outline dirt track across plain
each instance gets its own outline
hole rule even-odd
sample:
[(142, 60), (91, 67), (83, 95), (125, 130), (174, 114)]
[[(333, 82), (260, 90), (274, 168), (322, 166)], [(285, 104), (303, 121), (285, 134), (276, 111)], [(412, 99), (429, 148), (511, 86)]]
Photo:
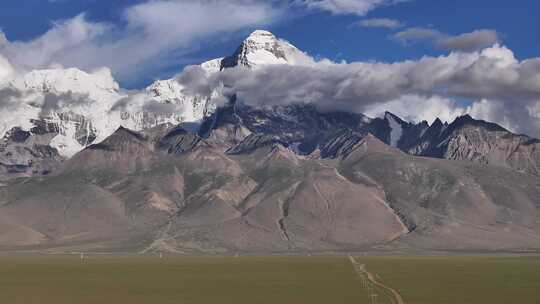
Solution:
[(388, 292), (389, 292), (389, 296), (393, 304), (406, 304), (401, 295), (394, 289), (388, 286), (377, 280), (377, 279), (374, 273), (367, 271), (367, 270), (364, 265), (361, 265), (361, 267), (355, 267), (356, 264), (356, 266), (360, 265), (353, 257), (349, 255), (349, 258), (355, 270), (355, 271), (360, 272), (359, 271), (364, 273), (359, 273), (360, 275), (364, 274), (367, 278), (370, 281), (375, 285), (384, 290)]

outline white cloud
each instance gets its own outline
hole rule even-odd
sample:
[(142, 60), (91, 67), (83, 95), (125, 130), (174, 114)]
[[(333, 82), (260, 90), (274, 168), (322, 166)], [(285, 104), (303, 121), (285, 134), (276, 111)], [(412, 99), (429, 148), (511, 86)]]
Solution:
[(362, 16), (373, 10), (378, 7), (385, 5), (390, 5), (398, 2), (402, 2), (402, 0), (297, 0), (296, 3), (299, 3), (311, 9), (314, 9), (328, 11), (334, 14), (353, 14)]
[(419, 41), (423, 41), (425, 40), (430, 41), (434, 41), (444, 36), (444, 34), (437, 30), (431, 28), (415, 27), (411, 27), (397, 33), (393, 35), (393, 38), (405, 44), (412, 43)]
[(404, 30), (393, 35), (394, 39), (403, 43), (408, 44), (422, 41), (426, 41), (433, 44), (436, 48), (444, 50), (452, 50), (469, 52), (474, 51), (491, 46), (500, 42), (499, 34), (496, 31), (487, 29), (482, 29), (453, 36), (443, 33), (435, 29), (418, 27), (413, 27)]
[(0, 46), (8, 42), (4, 32), (0, 29)]
[(140, 72), (158, 71), (166, 64), (184, 54), (197, 49), (200, 43), (225, 39), (226, 34), (274, 22), (280, 15), (280, 11), (270, 3), (252, 0), (207, 1), (167, 0), (154, 0), (128, 7), (123, 14), (123, 26), (91, 21), (83, 14), (70, 19), (57, 22), (43, 35), (31, 41), (13, 41), (0, 44), (0, 54), (4, 54), (14, 65), (25, 68), (38, 68), (47, 67), (53, 64), (60, 64), (67, 67), (77, 67), (88, 70), (103, 66), (110, 67), (119, 80), (133, 80), (140, 76)]
[(454, 119), (467, 113), (467, 108), (459, 105), (453, 99), (437, 96), (430, 96), (430, 97), (415, 95), (405, 95), (393, 100), (385, 103), (377, 104), (367, 107), (365, 111), (365, 114), (371, 117), (380, 117), (387, 111), (399, 116), (408, 121), (419, 122), (425, 120), (431, 123), (438, 118), (443, 121), (452, 122)]
[(437, 47), (447, 50), (474, 51), (486, 47), (491, 46), (499, 42), (500, 40), (496, 31), (492, 30), (483, 29), (481, 30), (475, 30), (475, 31), (454, 36), (445, 37), (437, 41)]
[[(113, 29), (106, 24), (88, 22), (83, 13), (71, 19), (54, 23), (53, 27), (41, 36), (31, 41), (22, 41), (6, 42), (0, 46), (0, 52), (4, 54), (14, 64), (18, 66), (27, 68), (42, 67), (47, 67), (48, 65), (62, 61), (73, 52), (74, 53), (80, 52), (84, 48), (88, 48), (90, 43), (95, 43), (95, 40)], [(89, 55), (88, 60), (93, 60)]]
[(383, 28), (394, 29), (399, 28), (404, 26), (405, 25), (401, 22), (397, 20), (385, 18), (374, 18), (372, 19), (366, 19), (359, 22), (358, 21), (358, 25), (362, 27), (375, 28)]
[(10, 63), (0, 54), (0, 84), (1, 84), (5, 81), (11, 77), (14, 72), (14, 70)]

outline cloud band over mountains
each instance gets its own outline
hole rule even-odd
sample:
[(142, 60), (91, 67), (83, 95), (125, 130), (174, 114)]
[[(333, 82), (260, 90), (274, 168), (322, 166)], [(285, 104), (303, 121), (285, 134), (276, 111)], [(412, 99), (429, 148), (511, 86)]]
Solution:
[[(209, 76), (202, 72), (200, 66), (187, 67), (177, 80), (184, 85), (190, 93), (210, 96), (214, 90), (221, 90), (227, 96), (235, 95), (240, 101), (256, 106), (281, 105), (307, 103), (318, 106), (321, 110), (333, 110), (363, 112), (370, 112), (384, 104), (389, 107), (399, 105), (399, 101), (408, 103), (409, 112), (406, 116), (416, 119), (424, 119), (413, 114), (420, 113), (417, 108), (426, 106), (425, 100), (431, 100), (431, 107), (441, 108), (433, 114), (450, 116), (470, 112), (477, 117), (496, 121), (517, 132), (524, 132), (538, 136), (540, 110), (538, 106), (540, 99), (540, 57), (519, 62), (509, 49), (497, 45), (479, 52), (465, 53), (460, 52), (438, 57), (425, 57), (417, 61), (407, 61), (390, 64), (369, 62), (335, 63), (324, 61), (312, 65), (302, 66), (277, 65), (251, 70), (243, 68), (227, 69)], [(474, 101), (471, 105), (452, 102), (453, 99)]]

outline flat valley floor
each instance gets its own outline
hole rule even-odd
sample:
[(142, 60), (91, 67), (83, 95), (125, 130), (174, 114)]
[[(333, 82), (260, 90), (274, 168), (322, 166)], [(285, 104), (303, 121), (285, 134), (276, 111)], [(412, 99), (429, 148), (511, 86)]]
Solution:
[[(131, 257), (92, 255), (87, 254), (82, 262), (79, 255), (65, 256), (0, 256), (0, 303), (20, 304), (109, 303), (157, 303), (237, 304), (250, 303), (267, 304), (370, 303), (375, 299), (368, 299), (368, 290), (348, 257), (207, 257), (157, 256)], [(371, 294), (376, 294), (377, 303), (399, 303), (393, 292), (397, 292), (405, 304), (463, 304), (540, 303), (540, 257), (464, 257), (371, 257), (355, 256), (357, 263), (362, 264), (376, 282)]]

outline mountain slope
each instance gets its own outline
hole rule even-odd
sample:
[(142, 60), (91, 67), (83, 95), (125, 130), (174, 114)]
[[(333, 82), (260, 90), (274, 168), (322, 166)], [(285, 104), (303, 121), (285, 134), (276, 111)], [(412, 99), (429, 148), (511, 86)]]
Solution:
[[(61, 169), (49, 176), (24, 182), (13, 180), (1, 192), (0, 219), (10, 219), (2, 223), (11, 231), (0, 235), (0, 246), (4, 248), (65, 250), (69, 248), (100, 250), (162, 250), (178, 252), (214, 252), (237, 251), (268, 252), (329, 251), (405, 248), (452, 250), (509, 250), (540, 247), (540, 227), (539, 216), (540, 178), (508, 169), (452, 160), (420, 158), (406, 154), (371, 135), (345, 131), (329, 138), (317, 151), (333, 151), (323, 158), (318, 153), (300, 155), (284, 142), (270, 133), (238, 133), (233, 126), (242, 127), (242, 121), (225, 115), (206, 137), (177, 128), (160, 128), (140, 133), (121, 128), (102, 143), (90, 146), (63, 164)], [(28, 216), (33, 208), (41, 213)]]
[(524, 248), (536, 248), (539, 240), (538, 229), (540, 223), (538, 209), (540, 205), (538, 177), (503, 168), (479, 165), (474, 163), (436, 159), (420, 158), (403, 154), (389, 153), (385, 147), (381, 152), (380, 144), (368, 144), (365, 148), (343, 160), (340, 167), (343, 175), (357, 182), (373, 184), (384, 189), (389, 204), (402, 218), (412, 232), (388, 247), (392, 248), (402, 246), (420, 249), (465, 250)]

